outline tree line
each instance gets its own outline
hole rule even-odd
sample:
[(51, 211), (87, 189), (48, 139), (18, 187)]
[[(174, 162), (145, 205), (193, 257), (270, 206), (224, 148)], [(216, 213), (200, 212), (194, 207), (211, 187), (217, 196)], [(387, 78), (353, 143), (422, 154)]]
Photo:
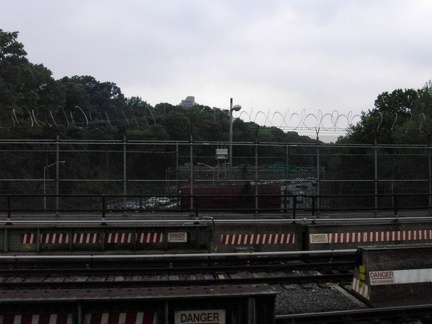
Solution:
[[(50, 70), (41, 64), (34, 64), (29, 61), (23, 44), (18, 41), (18, 32), (6, 32), (0, 29), (0, 131), (3, 138), (12, 137), (33, 138), (31, 137), (51, 138), (54, 132), (66, 138), (76, 136), (78, 128), (83, 138), (109, 138), (126, 129), (131, 135), (144, 139), (171, 140), (189, 140), (191, 135), (196, 140), (219, 141), (228, 139), (229, 117), (226, 110), (214, 107), (198, 105), (185, 109), (178, 105), (159, 103), (154, 107), (138, 96), (127, 98), (114, 82), (101, 82), (89, 75), (66, 77), (55, 80)], [(350, 127), (346, 135), (339, 138), (336, 143), (348, 144), (373, 143), (415, 143), (430, 144), (432, 133), (432, 82), (428, 81), (422, 89), (399, 89), (379, 94), (372, 109), (362, 112), (360, 122)], [(295, 132), (286, 132), (270, 127), (261, 127), (261, 134), (265, 141), (308, 142), (308, 138), (300, 136)], [(239, 141), (255, 141), (257, 125), (252, 122), (245, 122), (236, 118), (234, 138)]]
[[(138, 96), (126, 97), (114, 82), (102, 82), (89, 75), (65, 77), (56, 80), (49, 69), (41, 64), (36, 64), (29, 61), (23, 44), (18, 41), (18, 32), (7, 32), (0, 29), (0, 139), (53, 139), (58, 136), (63, 139), (80, 139), (99, 140), (120, 139), (126, 135), (128, 139), (183, 141), (205, 141), (226, 142), (229, 137), (230, 120), (228, 110), (200, 105), (196, 105), (186, 109), (177, 104), (161, 103), (153, 106)], [(399, 89), (379, 94), (372, 109), (362, 112), (360, 121), (348, 129), (346, 135), (339, 137), (335, 143), (344, 146), (343, 153), (331, 154), (321, 162), (326, 168), (329, 177), (351, 172), (353, 163), (359, 167), (359, 175), (370, 170), (365, 170), (369, 156), (358, 155), (357, 144), (419, 144), (430, 146), (432, 133), (432, 82), (428, 81), (421, 89)], [(255, 122), (245, 122), (238, 118), (234, 123), (233, 140), (237, 142), (255, 142), (259, 136), (259, 142), (270, 142), (314, 144), (316, 141), (292, 131), (285, 132), (275, 127), (259, 127)], [(285, 157), (284, 149), (268, 147), (261, 150), (260, 154)], [(157, 168), (160, 161), (148, 161), (154, 166), (145, 166), (151, 172), (158, 173)], [(311, 161), (302, 161), (300, 153), (292, 162), (298, 165), (305, 163), (312, 165)], [(3, 163), (13, 160), (13, 156), (2, 156)], [(91, 163), (87, 162), (80, 166), (78, 161), (76, 167), (84, 169)], [(7, 166), (2, 164), (3, 173), (7, 172)], [(40, 164), (45, 165), (47, 160), (42, 160)], [(416, 177), (415, 170), (411, 170), (414, 178)], [(28, 176), (21, 173), (18, 177)]]
[[(128, 137), (146, 140), (190, 140), (191, 135), (194, 140), (219, 141), (227, 141), (229, 134), (229, 116), (226, 110), (199, 105), (185, 109), (180, 106), (167, 103), (159, 103), (154, 107), (138, 96), (127, 98), (114, 82), (101, 82), (89, 75), (65, 77), (55, 81), (50, 70), (41, 64), (33, 64), (27, 59), (23, 44), (17, 41), (18, 32), (5, 32), (0, 30), (0, 137), (5, 138), (52, 138), (58, 135), (64, 138), (108, 139), (117, 137), (127, 132)], [(253, 141), (258, 124), (236, 119), (235, 124), (234, 140), (243, 141)], [(300, 136), (296, 133), (286, 133), (276, 128), (262, 132), (267, 141), (308, 141), (307, 137)]]

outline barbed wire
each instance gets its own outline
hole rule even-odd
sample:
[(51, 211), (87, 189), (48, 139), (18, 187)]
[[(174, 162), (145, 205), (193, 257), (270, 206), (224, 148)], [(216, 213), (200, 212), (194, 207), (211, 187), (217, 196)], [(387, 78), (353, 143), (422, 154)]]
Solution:
[[(94, 107), (97, 118), (93, 118), (92, 114), (90, 109), (84, 109), (79, 106), (76, 106), (67, 112), (63, 107), (59, 105), (54, 109), (45, 110), (45, 115), (41, 112), (37, 117), (34, 109), (30, 109), (25, 106), (21, 107), (20, 112), (15, 109), (11, 110), (11, 127), (41, 127), (44, 125), (39, 121), (44, 120), (46, 125), (50, 127), (73, 127), (84, 128), (95, 122), (104, 122), (108, 125), (113, 128), (115, 123), (121, 123), (126, 127), (141, 127), (140, 123), (144, 126), (150, 126), (149, 119), (156, 125), (158, 117), (149, 107), (146, 115), (140, 116), (141, 120), (139, 121), (132, 109), (119, 109), (113, 106), (115, 109), (114, 113), (110, 113), (106, 110), (102, 111), (98, 106)], [(284, 112), (268, 109), (267, 111), (250, 109), (250, 111), (242, 110), (237, 117), (245, 122), (254, 123), (264, 127), (275, 127), (285, 131), (291, 131), (306, 134), (315, 134), (324, 133), (338, 135), (346, 134), (348, 130), (361, 121), (361, 114), (357, 114), (351, 111), (347, 113), (342, 113), (337, 110), (330, 112), (323, 112), (321, 109), (314, 113), (309, 112), (305, 109), (298, 111), (292, 111), (288, 110)], [(399, 121), (398, 114), (396, 113), (388, 121), (391, 125), (390, 130), (393, 131)], [(384, 120), (383, 114), (378, 112), (379, 117), (377, 123), (376, 131), (378, 134)], [(419, 131), (423, 131), (423, 125), (426, 120), (425, 113), (419, 113), (420, 119)], [(411, 114), (409, 123), (413, 122), (415, 116)]]
[(325, 132), (340, 133), (345, 133), (347, 130), (360, 121), (361, 115), (350, 112), (346, 114), (334, 110), (330, 113), (326, 113), (319, 110), (315, 113), (309, 113), (304, 109), (299, 112), (291, 112), (287, 111), (283, 114), (278, 111), (273, 112), (269, 109), (266, 113), (260, 110), (254, 114), (253, 109), (251, 112), (243, 111), (240, 114), (239, 118), (262, 125), (266, 127), (276, 127), (286, 131), (309, 132), (317, 133), (317, 130)]
[[(360, 115), (351, 113), (344, 114), (334, 110), (330, 113), (325, 113), (320, 110), (316, 113), (309, 113), (304, 109), (299, 112), (290, 112), (289, 110), (283, 113), (279, 111), (273, 111), (269, 108), (266, 113), (262, 110), (257, 110), (255, 113), (253, 109), (249, 112), (243, 110), (238, 117), (246, 122), (255, 123), (265, 127), (275, 127), (287, 131), (310, 132), (316, 132), (318, 129), (323, 132), (344, 133), (353, 125), (360, 120)], [(53, 109), (49, 109), (44, 117), (40, 115), (37, 119), (34, 109), (29, 110), (26, 106), (20, 108), (22, 113), (18, 114), (16, 109), (11, 110), (12, 127), (43, 127), (38, 121), (43, 120), (50, 127), (75, 127), (84, 128), (97, 121), (105, 122), (113, 128), (113, 122), (121, 122), (128, 127), (139, 127), (140, 125), (136, 116), (133, 110), (122, 110), (115, 109), (116, 115), (116, 120), (106, 111), (102, 112), (99, 106), (95, 107), (99, 118), (94, 120), (90, 110), (87, 111), (79, 106), (76, 106), (68, 112), (60, 105)], [(149, 114), (153, 124), (157, 124), (156, 117), (152, 110), (148, 109)], [(147, 117), (142, 116), (146, 126), (149, 126), (149, 122)]]

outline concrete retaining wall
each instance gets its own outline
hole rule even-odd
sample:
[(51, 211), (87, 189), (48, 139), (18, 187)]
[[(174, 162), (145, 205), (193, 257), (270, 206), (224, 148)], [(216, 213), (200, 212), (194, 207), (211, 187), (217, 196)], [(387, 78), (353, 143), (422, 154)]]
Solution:
[(297, 224), (258, 223), (235, 224), (231, 223), (216, 223), (213, 233), (212, 252), (226, 253), (247, 251), (262, 252), (287, 251), (299, 251), (303, 250), (302, 242), (303, 234), (302, 235), (303, 227)]
[(432, 243), (432, 223), (415, 223), (398, 223), (384, 224), (380, 223), (332, 225), (308, 225), (306, 233), (307, 249), (310, 250), (336, 249), (348, 249), (371, 245), (384, 245), (405, 244), (428, 243)]
[(89, 251), (96, 252), (121, 250), (132, 251), (179, 251), (191, 252), (196, 251), (210, 252), (210, 235), (208, 234), (209, 226), (196, 224), (176, 226), (71, 226), (62, 225), (57, 227), (40, 225), (31, 227), (16, 225), (8, 225), (0, 229), (1, 253), (14, 252), (27, 253), (60, 251), (65, 252)]
[(432, 303), (431, 287), (432, 277), (432, 244), (424, 245), (393, 246), (383, 247), (365, 247), (359, 249), (358, 263), (355, 270), (352, 289), (357, 294), (376, 307), (423, 304)]

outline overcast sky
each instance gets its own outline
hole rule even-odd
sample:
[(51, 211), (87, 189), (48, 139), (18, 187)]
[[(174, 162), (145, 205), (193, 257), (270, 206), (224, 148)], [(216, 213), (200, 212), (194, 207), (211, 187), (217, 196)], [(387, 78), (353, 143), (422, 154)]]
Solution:
[[(19, 32), (18, 40), (23, 43), (32, 63), (41, 63), (52, 71), (55, 79), (77, 75), (91, 75), (101, 82), (108, 81), (116, 83), (127, 97), (138, 96), (152, 105), (162, 102), (177, 104), (187, 96), (195, 96), (197, 103), (212, 107), (229, 108), (229, 99), (242, 106), (242, 113), (234, 113), (243, 119), (289, 129), (301, 115), (322, 116), (330, 113), (353, 117), (372, 108), (377, 95), (385, 91), (409, 88), (420, 89), (432, 76), (432, 0), (190, 0), (11, 0), (2, 2), (0, 14), (0, 29)], [(308, 117), (309, 126), (315, 126), (314, 118)]]

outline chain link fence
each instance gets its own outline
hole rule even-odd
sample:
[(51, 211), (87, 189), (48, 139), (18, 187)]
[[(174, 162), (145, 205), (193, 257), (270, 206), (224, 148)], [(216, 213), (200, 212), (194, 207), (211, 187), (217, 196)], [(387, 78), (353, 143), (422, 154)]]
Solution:
[(168, 210), (190, 210), (286, 212), (296, 210), (303, 210), (312, 212), (378, 210), (431, 209), (431, 147), (394, 145), (350, 145), (290, 143), (232, 143), (232, 157), (228, 156), (229, 143), (211, 142), (172, 142), (128, 140), (125, 136), (121, 139), (109, 141), (49, 140), (5, 140), (0, 142), (1, 155), (0, 202), (2, 210), (19, 208), (27, 210), (52, 211), (105, 209)]

